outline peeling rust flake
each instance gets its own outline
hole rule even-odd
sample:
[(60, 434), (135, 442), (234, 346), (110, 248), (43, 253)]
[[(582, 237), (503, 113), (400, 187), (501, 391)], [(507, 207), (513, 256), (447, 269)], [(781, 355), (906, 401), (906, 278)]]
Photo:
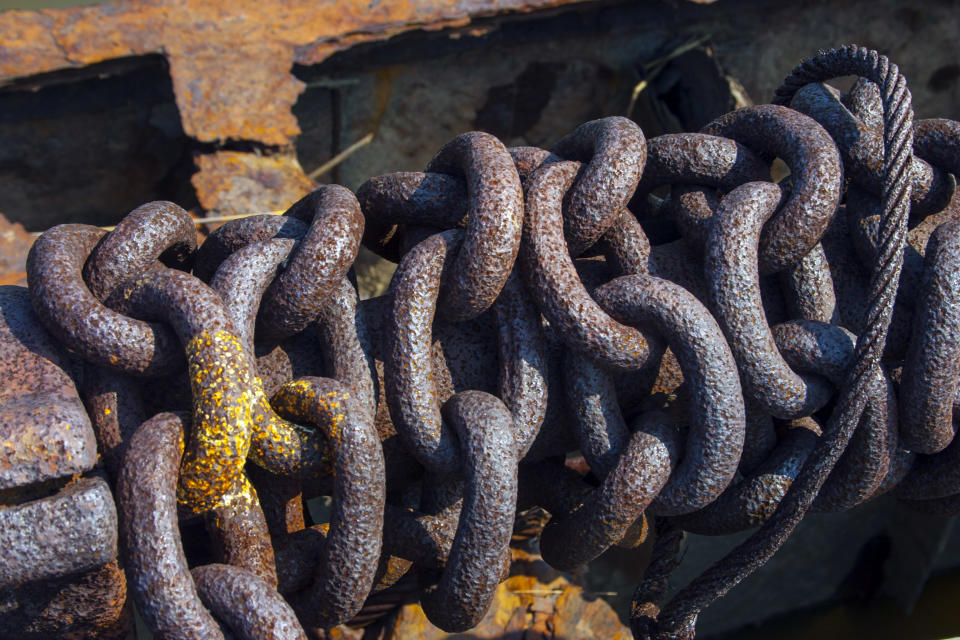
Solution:
[(226, 4), (212, 0), (163, 0), (150, 2), (133, 0), (97, 6), (38, 11), (11, 11), (0, 14), (0, 86), (33, 75), (89, 65), (113, 59), (161, 53), (167, 57), (184, 132), (202, 143), (234, 139), (279, 146), (288, 144), (300, 131), (291, 109), (305, 85), (290, 73), (294, 64), (318, 64), (336, 52), (364, 42), (383, 40), (409, 30), (463, 27), (480, 18), (580, 4), (585, 0), (429, 0), (374, 3), (358, 0), (318, 3), (301, 0), (237, 0)]

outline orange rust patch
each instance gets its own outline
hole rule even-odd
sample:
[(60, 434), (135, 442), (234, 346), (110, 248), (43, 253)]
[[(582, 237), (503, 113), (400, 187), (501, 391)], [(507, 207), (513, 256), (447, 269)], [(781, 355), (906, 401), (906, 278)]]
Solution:
[(312, 185), (293, 154), (281, 154), (268, 156), (224, 151), (195, 157), (199, 170), (191, 179), (202, 207), (206, 210), (224, 214), (230, 214), (284, 210), (312, 189)]
[(542, 9), (582, 3), (587, 0), (427, 0), (372, 3), (362, 0), (317, 3), (306, 0), (235, 0), (226, 4), (215, 0), (142, 0), (37, 12), (12, 11), (0, 13), (0, 33), (5, 34), (0, 49), (0, 84), (12, 79), (124, 57), (161, 53), (168, 59), (184, 130), (191, 137), (207, 142), (238, 138), (282, 147), (300, 132), (290, 109), (304, 86), (289, 73), (294, 63), (318, 64), (335, 52), (361, 43), (385, 39), (405, 31), (465, 27), (478, 18), (506, 14), (526, 13)]

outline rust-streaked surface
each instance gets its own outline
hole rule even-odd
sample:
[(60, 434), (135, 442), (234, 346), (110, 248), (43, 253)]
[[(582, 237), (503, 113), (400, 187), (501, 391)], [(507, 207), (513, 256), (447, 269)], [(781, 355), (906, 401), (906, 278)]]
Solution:
[(226, 214), (235, 214), (284, 210), (311, 190), (312, 185), (293, 153), (286, 153), (264, 156), (251, 153), (220, 151), (196, 156), (195, 162), (199, 171), (190, 178), (203, 210)]
[(585, 0), (426, 0), (372, 3), (364, 0), (341, 0), (318, 3), (305, 0), (236, 0), (227, 4), (213, 0), (133, 0), (96, 6), (31, 12), (11, 11), (0, 14), (0, 85), (32, 75), (89, 65), (113, 59), (159, 53), (167, 58), (185, 133), (203, 142), (231, 139), (249, 140), (268, 145), (285, 145), (300, 131), (291, 108), (305, 85), (290, 73), (294, 63), (317, 64), (335, 52), (361, 43), (385, 39), (410, 30), (462, 27), (479, 18), (524, 13), (568, 5), (585, 4)]

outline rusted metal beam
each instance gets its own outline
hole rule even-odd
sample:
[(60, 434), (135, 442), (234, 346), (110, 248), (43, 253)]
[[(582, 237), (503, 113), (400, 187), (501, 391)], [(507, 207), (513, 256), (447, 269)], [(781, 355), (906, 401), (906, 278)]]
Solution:
[(163, 54), (169, 63), (175, 94), (185, 133), (202, 142), (245, 140), (273, 146), (286, 145), (301, 131), (290, 109), (305, 86), (290, 73), (294, 64), (316, 65), (334, 53), (362, 43), (384, 40), (403, 32), (467, 27), (477, 20), (523, 14), (576, 5), (596, 5), (594, 0), (429, 0), (371, 3), (361, 0), (341, 0), (318, 3), (305, 0), (238, 0), (227, 4), (211, 0), (130, 1), (57, 10), (7, 12), (0, 15), (0, 86), (34, 75), (149, 54)]

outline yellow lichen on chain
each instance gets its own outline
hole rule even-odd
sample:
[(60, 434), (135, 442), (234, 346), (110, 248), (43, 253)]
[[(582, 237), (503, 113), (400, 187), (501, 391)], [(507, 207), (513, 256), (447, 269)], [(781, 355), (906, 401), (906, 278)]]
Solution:
[(342, 433), (341, 424), (346, 418), (346, 408), (343, 403), (350, 398), (350, 393), (342, 391), (329, 391), (319, 393), (315, 386), (308, 380), (295, 380), (284, 385), (278, 393), (275, 400), (279, 403), (278, 408), (281, 412), (303, 421), (308, 421), (320, 429), (328, 439), (335, 442), (340, 440)]
[(181, 466), (178, 501), (197, 512), (254, 500), (253, 489), (242, 472), (248, 453), (253, 461), (268, 470), (283, 474), (308, 475), (329, 471), (330, 463), (326, 447), (317, 433), (281, 419), (268, 404), (261, 381), (253, 372), (251, 362), (238, 338), (226, 331), (203, 332), (193, 337), (186, 346), (193, 401), (193, 436)]
[(254, 410), (258, 386), (240, 339), (224, 331), (209, 332), (205, 331), (193, 337), (186, 346), (193, 402), (193, 434), (183, 459), (178, 490), (178, 501), (198, 513), (237, 501), (252, 499), (251, 488), (242, 471), (250, 445)]
[(257, 464), (268, 470), (278, 473), (301, 475), (307, 475), (319, 473), (329, 473), (332, 467), (328, 449), (314, 430), (282, 419), (271, 408), (264, 393), (261, 381), (258, 377), (256, 381), (253, 417), (253, 428), (250, 457)]

